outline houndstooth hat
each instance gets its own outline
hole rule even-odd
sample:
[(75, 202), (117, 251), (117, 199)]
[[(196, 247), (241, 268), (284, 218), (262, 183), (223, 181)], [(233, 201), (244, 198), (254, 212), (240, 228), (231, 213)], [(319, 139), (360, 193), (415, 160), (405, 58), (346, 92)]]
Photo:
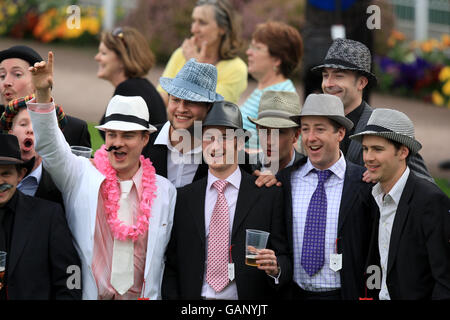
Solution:
[(373, 111), (363, 132), (350, 136), (350, 138), (361, 143), (364, 135), (373, 135), (383, 137), (389, 140), (393, 140), (402, 144), (409, 148), (411, 154), (417, 153), (423, 146), (414, 138), (414, 126), (411, 120), (403, 113), (398, 110), (378, 108)]
[(369, 49), (363, 44), (354, 40), (338, 38), (332, 43), (322, 64), (311, 69), (313, 71), (320, 71), (324, 68), (332, 68), (356, 71), (360, 72), (368, 78), (369, 84), (374, 85), (376, 84), (377, 80), (375, 76), (371, 71), (371, 54)]

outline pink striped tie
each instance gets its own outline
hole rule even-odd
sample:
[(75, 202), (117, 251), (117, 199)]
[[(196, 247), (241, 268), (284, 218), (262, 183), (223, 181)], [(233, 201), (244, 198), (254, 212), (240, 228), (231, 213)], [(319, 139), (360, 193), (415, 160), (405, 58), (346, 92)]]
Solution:
[(224, 195), (224, 191), (228, 183), (227, 181), (219, 180), (213, 183), (213, 187), (218, 190), (218, 197), (212, 214), (209, 231), (206, 281), (216, 292), (220, 292), (227, 286), (229, 281), (228, 276), (228, 255), (229, 233), (229, 211), (227, 202)]

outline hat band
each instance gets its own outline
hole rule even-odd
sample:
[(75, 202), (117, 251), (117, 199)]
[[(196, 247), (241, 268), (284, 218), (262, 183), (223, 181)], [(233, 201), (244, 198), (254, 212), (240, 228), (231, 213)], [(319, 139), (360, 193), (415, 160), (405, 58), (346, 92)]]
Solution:
[(291, 116), (295, 116), (295, 114), (292, 114), (285, 111), (267, 110), (258, 113), (258, 119), (261, 119), (267, 117), (273, 117), (286, 119), (292, 121)]
[(180, 78), (174, 78), (172, 82), (172, 85), (179, 87), (186, 90), (194, 91), (194, 92), (203, 96), (206, 97), (211, 100), (215, 100), (216, 96), (216, 93), (210, 90), (204, 88), (198, 85), (191, 82), (186, 81)]
[(110, 121), (120, 121), (134, 123), (144, 126), (146, 128), (150, 127), (149, 126), (149, 122), (148, 121), (135, 116), (130, 115), (118, 114), (112, 114), (106, 117), (105, 118), (105, 124)]
[(383, 132), (391, 132), (395, 133), (394, 131), (377, 125), (367, 125), (364, 131), (368, 131)]
[(358, 69), (364, 71), (366, 71), (365, 70), (361, 68), (361, 67), (347, 61), (339, 59), (329, 58), (331, 59), (325, 59), (322, 64), (324, 65), (329, 64), (335, 64), (343, 66), (349, 68)]

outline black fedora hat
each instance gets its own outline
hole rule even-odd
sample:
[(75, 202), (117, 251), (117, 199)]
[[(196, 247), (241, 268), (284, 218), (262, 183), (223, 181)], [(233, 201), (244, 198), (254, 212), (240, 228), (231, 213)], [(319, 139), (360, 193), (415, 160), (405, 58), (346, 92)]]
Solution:
[(223, 100), (221, 101), (215, 101), (211, 109), (208, 113), (202, 124), (202, 127), (209, 126), (222, 126), (232, 128), (236, 130), (240, 130), (246, 134), (246, 140), (252, 135), (249, 131), (243, 128), (243, 123), (241, 111), (237, 105), (233, 103), (228, 101)]
[(0, 165), (20, 165), (27, 169), (27, 174), (30, 173), (34, 165), (35, 157), (27, 161), (22, 160), (21, 153), (18, 140), (15, 135), (7, 134), (0, 134), (0, 145), (2, 146), (0, 149)]
[(6, 59), (14, 58), (18, 58), (26, 61), (32, 66), (37, 62), (43, 61), (43, 58), (33, 49), (27, 46), (23, 45), (18, 45), (9, 48), (0, 52), (0, 62), (1, 62)]

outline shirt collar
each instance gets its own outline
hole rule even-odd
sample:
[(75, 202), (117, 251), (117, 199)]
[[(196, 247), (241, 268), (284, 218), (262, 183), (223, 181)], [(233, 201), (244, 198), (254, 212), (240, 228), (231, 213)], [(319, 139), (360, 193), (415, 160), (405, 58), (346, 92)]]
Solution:
[[(389, 195), (397, 205), (398, 205), (405, 186), (409, 176), (410, 170), (408, 166), (407, 165), (406, 169), (400, 178), (386, 195)], [(372, 194), (375, 199), (380, 196), (384, 195), (380, 182), (379, 182), (373, 187)]]
[[(155, 140), (154, 144), (157, 145), (164, 145), (172, 152), (176, 152), (181, 154), (178, 150), (174, 148), (170, 142), (170, 135), (169, 137), (171, 123), (168, 120), (161, 129), (160, 132)], [(202, 147), (200, 144), (199, 146), (183, 154), (184, 155), (189, 155), (194, 154), (196, 155), (202, 152)]]
[(25, 178), (30, 177), (34, 177), (37, 181), (39, 184), (42, 174), (42, 162), (41, 162), (38, 167), (25, 177)]
[[(239, 166), (238, 166), (234, 172), (224, 180), (228, 182), (232, 185), (237, 189), (239, 190), (242, 175)], [(208, 169), (207, 191), (211, 188), (213, 183), (218, 180), (222, 180), (214, 176)]]
[[(341, 150), (340, 152), (340, 156), (338, 161), (336, 162), (330, 167), (328, 169), (341, 180), (343, 180), (345, 176), (346, 164), (345, 158)], [(309, 157), (308, 156), (306, 164), (304, 166), (302, 176), (304, 177), (311, 173), (313, 169), (317, 170), (321, 170), (316, 168), (315, 168), (310, 161)]]

